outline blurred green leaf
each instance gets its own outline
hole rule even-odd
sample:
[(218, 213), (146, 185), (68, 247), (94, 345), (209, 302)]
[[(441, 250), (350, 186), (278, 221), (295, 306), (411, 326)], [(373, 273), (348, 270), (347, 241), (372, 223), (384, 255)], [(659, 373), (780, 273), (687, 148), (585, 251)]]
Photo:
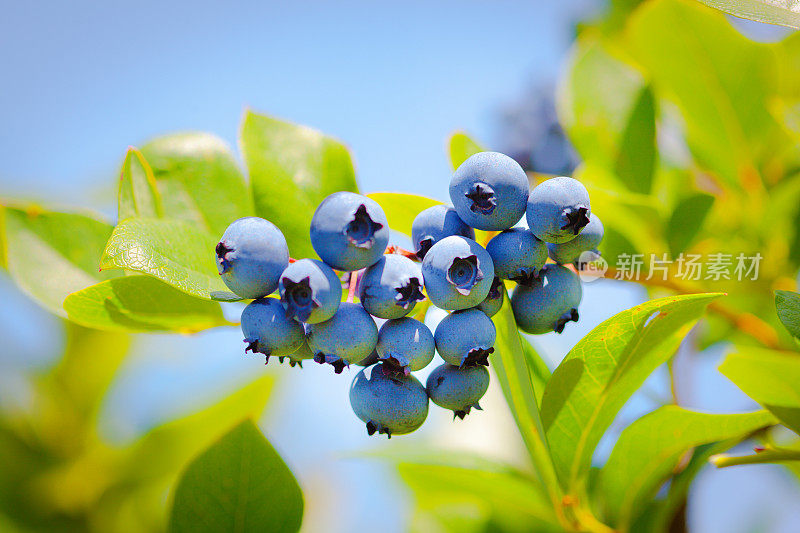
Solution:
[(602, 19), (601, 26), (605, 33), (614, 33), (621, 30), (624, 26), (633, 10), (645, 0), (610, 0), (609, 5), (609, 10)]
[(483, 460), (479, 467), (471, 468), (432, 462), (414, 463), (405, 462), (398, 465), (400, 476), (413, 493), (422, 508), (434, 508), (446, 503), (476, 503), (488, 506), (491, 514), (503, 516), (509, 521), (536, 527), (549, 526), (554, 529), (557, 524), (552, 506), (534, 480), (523, 476), (508, 467)]
[(103, 280), (115, 277), (119, 273), (98, 273), (98, 264), (103, 249), (113, 227), (88, 214), (47, 211), (35, 206), (30, 206), (25, 209), (5, 206), (5, 236), (7, 268), (12, 279), (23, 291), (52, 313), (66, 317), (62, 304), (67, 295)]
[(610, 171), (595, 163), (587, 162), (578, 166), (573, 175), (585, 185), (590, 192), (592, 211), (600, 217), (605, 228), (605, 235), (600, 247), (608, 261), (613, 265), (618, 255), (624, 253), (640, 253), (645, 252), (656, 253), (667, 246), (663, 242), (662, 231), (663, 205), (653, 196), (624, 191)]
[(562, 361), (547, 384), (542, 401), (542, 418), (554, 463), (565, 490), (578, 492), (583, 490), (583, 484), (590, 467), (592, 454), (599, 441), (623, 405), (653, 371), (672, 356), (683, 338), (703, 313), (706, 306), (720, 294), (694, 294), (652, 300), (620, 313), (600, 324), (579, 342)]
[(395, 230), (406, 235), (411, 236), (411, 227), (414, 219), (419, 212), (430, 207), (441, 204), (441, 202), (425, 197), (416, 195), (400, 193), (371, 193), (366, 195), (374, 200), (383, 208), (390, 226), (392, 230)]
[(778, 61), (778, 92), (787, 99), (794, 100), (800, 99), (800, 32), (792, 32), (783, 40), (775, 44), (773, 49), (776, 53)]
[(354, 168), (349, 151), (341, 142), (316, 130), (247, 111), (241, 127), (240, 143), (243, 155), (249, 174), (256, 214), (272, 222), (282, 230), (289, 244), (290, 253), (296, 258), (316, 256), (310, 243), (310, 221), (319, 203), (330, 194), (340, 191), (357, 191)]
[[(26, 494), (35, 494), (40, 512), (51, 513), (55, 510), (70, 515), (91, 516), (93, 521), (103, 520), (98, 526), (99, 531), (137, 531), (130, 525), (149, 521), (158, 522), (158, 530), (163, 529), (167, 521), (165, 496), (189, 461), (244, 419), (258, 416), (262, 411), (272, 389), (274, 376), (263, 375), (239, 390), (191, 414), (158, 426), (131, 444), (116, 446), (97, 440), (82, 455), (60, 458), (57, 463), (48, 455), (45, 473), (29, 472), (24, 483), (30, 488)], [(125, 525), (120, 514), (135, 506), (135, 521)]]
[(5, 210), (4, 206), (0, 203), (0, 267), (4, 269), (8, 269), (7, 262), (7, 249), (5, 222)]
[(788, 291), (778, 290), (775, 293), (775, 302), (778, 316), (782, 323), (793, 336), (800, 339), (800, 294)]
[(795, 3), (782, 0), (699, 0), (704, 4), (735, 16), (760, 22), (785, 26), (800, 30), (800, 11)]
[(754, 400), (773, 413), (785, 425), (800, 435), (800, 364), (800, 357), (797, 353), (777, 351), (753, 347), (739, 347), (739, 351), (728, 355), (720, 366), (718, 370)]
[(190, 333), (218, 326), (230, 324), (224, 319), (220, 305), (190, 296), (157, 279), (143, 275), (133, 275), (102, 282), (72, 294), (65, 299), (64, 306), (70, 320), (88, 327), (109, 330), (134, 332), (153, 331), (173, 331), (183, 333)]
[(736, 31), (722, 15), (697, 4), (670, 0), (657, 0), (642, 4), (628, 23), (626, 48), (650, 75), (657, 89), (675, 101), (681, 109), (686, 123), (690, 148), (703, 167), (719, 176), (730, 185), (749, 184), (759, 179), (757, 170), (762, 159), (774, 155), (779, 127), (767, 107), (776, 79), (775, 57), (768, 45), (753, 42)]
[(488, 505), (481, 502), (457, 502), (437, 501), (429, 502), (421, 498), (414, 507), (413, 514), (408, 529), (410, 533), (485, 533), (489, 531), (496, 533), (501, 533), (489, 525), (491, 511)]
[(132, 446), (124, 450), (124, 459), (120, 464), (122, 472), (122, 479), (128, 482), (140, 482), (165, 476), (175, 476), (191, 458), (196, 456), (245, 418), (255, 418), (261, 415), (273, 389), (275, 378), (271, 375), (263, 375), (240, 389), (224, 397), (219, 401), (191, 414), (156, 427), (141, 438)]
[(252, 421), (246, 421), (237, 426), (193, 461), (183, 474), (175, 490), (169, 530), (173, 532), (288, 532), (298, 530), (302, 521), (303, 497), (297, 482), (286, 465)]
[(573, 52), (572, 63), (558, 93), (558, 105), (559, 115), (570, 138), (583, 159), (602, 166), (613, 172), (619, 181), (632, 191), (647, 194), (651, 188), (656, 157), (655, 126), (655, 104), (652, 92), (639, 72), (616, 57), (609, 48), (599, 41), (597, 36), (585, 36), (578, 40)]
[(169, 219), (137, 218), (121, 221), (115, 228), (105, 247), (100, 264), (103, 269), (119, 268), (144, 273), (159, 279), (188, 294), (210, 300), (212, 291), (227, 291), (226, 287), (219, 277), (214, 260), (214, 248), (217, 240), (190, 222)]
[(714, 196), (702, 193), (697, 193), (682, 199), (675, 207), (667, 224), (667, 236), (671, 257), (676, 257), (690, 246), (702, 228), (704, 222), (714, 203)]
[(499, 381), (506, 400), (530, 455), (537, 473), (547, 489), (554, 495), (557, 491), (557, 479), (544, 436), (544, 431), (530, 368), (510, 305), (506, 304), (492, 317), (497, 333), (494, 352), (490, 356), (491, 365)]
[(541, 401), (546, 385), (552, 374), (549, 368), (537, 351), (528, 340), (523, 338), (521, 342), (523, 350), (530, 374), (535, 396), (539, 405), (541, 405)]
[(160, 218), (164, 215), (161, 196), (157, 188), (152, 169), (141, 153), (134, 148), (129, 148), (123, 163), (120, 179), (118, 195), (118, 219), (121, 220), (135, 216)]
[(93, 434), (101, 403), (122, 362), (128, 354), (131, 342), (130, 336), (121, 333), (100, 331), (86, 328), (72, 322), (65, 322), (66, 344), (63, 355), (56, 364), (38, 379), (39, 398), (47, 404), (40, 407), (41, 433), (48, 433), (50, 445), (75, 447), (86, 443), (76, 442)]
[[(189, 221), (216, 237), (220, 236), (231, 222), (239, 218), (253, 215), (252, 199), (243, 176), (230, 149), (224, 141), (213, 135), (200, 132), (191, 132), (170, 135), (157, 138), (144, 145), (141, 150), (150, 165), (163, 201), (165, 216)], [(120, 220), (127, 218), (120, 215)]]
[(665, 406), (641, 418), (623, 431), (600, 475), (601, 490), (609, 507), (608, 511), (613, 518), (611, 522), (624, 531), (634, 522), (646, 502), (652, 498), (669, 477), (683, 455), (696, 446), (734, 438), (743, 439), (758, 429), (774, 424), (775, 418), (767, 411), (739, 414), (711, 414), (689, 411), (677, 406)]
[(487, 150), (470, 137), (464, 132), (457, 131), (451, 135), (448, 142), (448, 151), (452, 167), (454, 170), (463, 163), (467, 159), (474, 154)]

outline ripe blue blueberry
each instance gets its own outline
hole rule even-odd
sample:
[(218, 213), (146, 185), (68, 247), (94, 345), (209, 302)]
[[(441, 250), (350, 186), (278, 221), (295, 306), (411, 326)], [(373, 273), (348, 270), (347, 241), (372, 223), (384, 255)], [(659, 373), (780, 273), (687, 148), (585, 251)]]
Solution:
[(548, 253), (546, 244), (540, 240), (527, 229), (519, 227), (515, 227), (500, 233), (491, 239), (486, 248), (492, 259), (496, 276), (502, 279), (513, 280), (522, 283), (526, 283), (538, 276), (539, 271), (544, 267)]
[(444, 238), (453, 235), (459, 235), (475, 240), (475, 230), (460, 219), (454, 208), (443, 205), (436, 205), (421, 211), (414, 219), (412, 225), (412, 240), (414, 244), (416, 254), (421, 260), (433, 244)]
[(216, 259), (218, 270), (223, 281), (232, 292), (245, 299), (254, 299), (264, 297), (275, 291), (280, 275), (288, 265), (289, 253), (286, 240), (280, 230), (269, 221), (256, 217), (249, 217), (239, 219), (230, 224), (216, 246)]
[(381, 207), (373, 200), (365, 196), (349, 192), (337, 192), (324, 199), (312, 217), (310, 235), (312, 245), (315, 251), (325, 263), (338, 270), (353, 271), (372, 265), (382, 257), (389, 240), (389, 228), (386, 217)]
[(445, 363), (435, 369), (429, 376), (426, 382), (426, 389), (430, 399), (435, 405), (454, 411), (454, 416), (463, 419), (469, 414), (472, 408), (483, 410), (478, 402), (487, 391), (489, 383), (489, 371), (484, 367), (480, 366), (462, 367), (462, 368)]
[(451, 180), (449, 190), (451, 200), (458, 215), (465, 223), (474, 228), (484, 230), (500, 230), (507, 229), (515, 225), (525, 213), (529, 190), (529, 183), (524, 171), (516, 161), (506, 155), (495, 152), (481, 152), (470, 157), (459, 166)]
[(272, 298), (256, 299), (246, 306), (241, 315), (241, 328), (244, 335), (244, 341), (247, 345), (246, 350), (265, 354), (267, 363), (270, 356), (285, 356), (296, 352), (304, 342), (304, 332), (303, 325), (291, 318), (287, 317), (284, 309), (279, 300)]
[(350, 303), (341, 303), (337, 311), (329, 321), (307, 325), (307, 337), (309, 346), (314, 354), (314, 360), (320, 364), (327, 363), (332, 365), (337, 374), (341, 372), (345, 366), (362, 361), (371, 355), (377, 344), (378, 330), (373, 318), (368, 314), (360, 304)]
[(478, 309), (469, 309), (461, 311), (456, 311), (450, 314), (441, 321), (436, 328), (434, 336), (437, 351), (444, 361), (455, 366), (488, 365), (488, 356), (495, 351), (493, 347), (496, 336), (496, 329), (490, 318), (483, 312)]
[(394, 435), (411, 433), (420, 427), (426, 419), (428, 411), (428, 397), (425, 388), (414, 376), (399, 375), (384, 364), (377, 364), (361, 370), (355, 377), (351, 386), (349, 395), (351, 406), (356, 415), (366, 424), (368, 434), (386, 434), (389, 438)]
[(341, 282), (335, 272), (323, 262), (311, 259), (301, 259), (289, 265), (280, 277), (279, 288), (280, 298), (288, 317), (294, 317), (303, 322), (310, 323), (318, 323), (330, 319), (338, 309), (342, 294)]
[(604, 232), (603, 224), (595, 214), (591, 213), (589, 217), (590, 221), (575, 238), (567, 242), (559, 244), (548, 244), (547, 247), (551, 258), (559, 264), (569, 264), (578, 262), (583, 252), (592, 252), (596, 255), (600, 255), (596, 248), (602, 240)]
[(478, 305), (485, 299), (489, 292), (494, 275), (494, 267), (490, 256), (486, 250), (473, 240), (460, 236), (449, 236), (434, 244), (425, 256), (422, 265), (422, 273), (427, 294), (433, 304), (442, 309), (451, 310), (467, 309)]
[(427, 326), (418, 320), (408, 317), (385, 321), (379, 331), (376, 349), (381, 360), (405, 374), (422, 369), (427, 366), (434, 357), (435, 349), (434, 337)]
[(535, 334), (542, 334), (551, 331), (562, 332), (567, 322), (572, 321), (577, 321), (579, 317), (577, 310), (582, 296), (582, 289), (580, 280), (574, 272), (560, 265), (547, 264), (538, 278), (529, 285), (518, 284), (511, 297), (511, 304), (518, 327), (525, 332)]
[(526, 215), (529, 228), (539, 239), (549, 243), (563, 243), (574, 239), (589, 222), (590, 206), (589, 196), (585, 187), (578, 181), (569, 177), (554, 177), (543, 182), (532, 190), (529, 197)]
[(484, 312), (488, 317), (492, 317), (501, 309), (504, 302), (506, 291), (502, 281), (499, 277), (495, 277), (491, 286), (489, 293), (484, 301), (479, 304), (477, 308)]
[(417, 302), (425, 299), (422, 292), (423, 280), (420, 268), (415, 262), (399, 254), (387, 254), (366, 269), (360, 279), (358, 287), (360, 300), (365, 309), (371, 314), (379, 318), (390, 319), (398, 318), (408, 315), (413, 309)]

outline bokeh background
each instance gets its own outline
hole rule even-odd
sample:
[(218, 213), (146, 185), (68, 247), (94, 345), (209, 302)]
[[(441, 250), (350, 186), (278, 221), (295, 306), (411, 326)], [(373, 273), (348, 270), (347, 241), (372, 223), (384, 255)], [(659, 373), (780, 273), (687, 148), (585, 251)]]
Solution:
[[(567, 173), (577, 160), (556, 123), (553, 94), (577, 25), (606, 9), (600, 0), (525, 1), (521, 2), (302, 2), (177, 2), (95, 3), (83, 2), (3, 3), (0, 13), (0, 196), (35, 200), (47, 205), (89, 205), (114, 219), (116, 177), (126, 149), (158, 134), (188, 130), (211, 131), (235, 146), (241, 114), (246, 107), (317, 128), (342, 139), (353, 150), (362, 191), (402, 191), (446, 200), (450, 169), (444, 143), (451, 131), (464, 128), (489, 147), (509, 153), (531, 170)], [(139, 335), (101, 413), (102, 435), (113, 443), (130, 442), (156, 425), (218, 400), (260, 372), (277, 374), (278, 383), (260, 426), (298, 477), (306, 495), (305, 531), (405, 531), (413, 501), (387, 464), (362, 457), (385, 442), (368, 436), (350, 409), (346, 393), (355, 369), (336, 377), (327, 367), (309, 364), (301, 371), (243, 356), (240, 331), (226, 327), (191, 336)], [(729, 533), (757, 531), (791, 532), (800, 530), (800, 487), (781, 467), (704, 470), (691, 492), (688, 517), (692, 531)], [(24, 409), (30, 399), (29, 377), (53, 363), (65, 341), (61, 323), (19, 292), (5, 276), (0, 278), (0, 410)], [(453, 423), (446, 411), (432, 408), (427, 425), (404, 441), (516, 460), (523, 456), (522, 446), (498, 386), (492, 384), (482, 412)], [(604, 280), (586, 285), (579, 324), (570, 324), (563, 335), (551, 334), (531, 339), (553, 367), (589, 329), (614, 314), (646, 299), (646, 292), (633, 285)], [(679, 356), (679, 398), (683, 406), (718, 412), (746, 411), (755, 405), (715, 370), (720, 353)], [(667, 370), (657, 372), (620, 415), (598, 451), (601, 460), (621, 428), (669, 397)], [(757, 40), (781, 39), (787, 30), (730, 19), (740, 31)], [(226, 314), (235, 321), (241, 308), (227, 303)]]

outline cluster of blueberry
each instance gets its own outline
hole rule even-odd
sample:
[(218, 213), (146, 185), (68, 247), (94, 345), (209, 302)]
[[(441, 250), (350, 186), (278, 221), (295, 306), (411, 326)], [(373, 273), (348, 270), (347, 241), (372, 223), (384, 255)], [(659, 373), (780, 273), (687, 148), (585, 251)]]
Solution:
[[(356, 375), (350, 390), (350, 402), (357, 416), (366, 423), (368, 433), (405, 434), (419, 428), (427, 416), (429, 399), (463, 419), (484, 395), (489, 385), (488, 356), (493, 352), (496, 333), (491, 317), (503, 306), (506, 280), (517, 282), (510, 301), (519, 328), (530, 333), (561, 332), (568, 321), (577, 320), (582, 291), (578, 275), (562, 265), (577, 262), (582, 253), (595, 250), (603, 235), (603, 226), (591, 211), (587, 190), (577, 181), (566, 176), (548, 179), (530, 191), (526, 174), (514, 160), (500, 153), (484, 152), (471, 156), (456, 170), (449, 187), (453, 207), (438, 205), (420, 212), (412, 224), (413, 253), (389, 247), (389, 227), (383, 209), (371, 198), (348, 192), (333, 193), (320, 204), (311, 221), (311, 244), (321, 259), (290, 260), (285, 236), (271, 223), (255, 216), (238, 220), (229, 226), (216, 247), (218, 269), (226, 285), (240, 297), (253, 300), (242, 312), (241, 324), (248, 350), (289, 360), (292, 367), (306, 358), (332, 365), (338, 374), (351, 363), (366, 367)], [(451, 312), (438, 324), (433, 335), (425, 324), (408, 316), (426, 293), (432, 304)], [(445, 362), (431, 373), (425, 387), (410, 373), (423, 369), (431, 362), (436, 351)], [(475, 229), (498, 232), (484, 248), (475, 241)], [(351, 273), (345, 278), (350, 297), (343, 303), (343, 283), (336, 271)], [(514, 227), (526, 215), (529, 229)], [(278, 289), (280, 298), (266, 298)], [(360, 304), (351, 302), (357, 292)], [(549, 255), (556, 263), (545, 264)]]

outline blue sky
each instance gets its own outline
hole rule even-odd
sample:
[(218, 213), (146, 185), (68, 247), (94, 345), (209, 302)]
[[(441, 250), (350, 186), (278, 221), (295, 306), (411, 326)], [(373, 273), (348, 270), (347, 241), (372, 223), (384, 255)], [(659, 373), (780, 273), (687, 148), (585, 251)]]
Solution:
[[(4, 80), (0, 94), (0, 196), (36, 198), (48, 203), (96, 206), (112, 215), (115, 178), (128, 145), (138, 145), (153, 135), (182, 130), (207, 130), (235, 145), (239, 120), (245, 107), (316, 127), (342, 139), (353, 149), (363, 190), (396, 190), (446, 199), (450, 171), (443, 143), (451, 131), (464, 128), (491, 145), (495, 137), (495, 111), (525, 92), (527, 86), (554, 83), (572, 36), (572, 23), (599, 3), (590, 0), (536, 1), (354, 2), (229, 2), (225, 4), (197, 1), (116, 3), (58, 2), (36, 4), (6, 2), (0, 24), (0, 67)], [(364, 531), (400, 506), (409, 505), (408, 496), (379, 463), (334, 460), (343, 453), (384, 444), (369, 438), (350, 411), (346, 394), (353, 373), (337, 378), (326, 368), (311, 365), (301, 373), (271, 367), (267, 371), (282, 374), (282, 386), (261, 425), (295, 470), (307, 493), (307, 530), (324, 524), (332, 531)], [(207, 402), (252, 377), (255, 360), (242, 357), (241, 333), (231, 328), (190, 337), (141, 335), (102, 417), (107, 435), (126, 441), (155, 423)], [(698, 485), (698, 504), (690, 509), (693, 522), (704, 532), (750, 531), (754, 508), (773, 517), (776, 532), (797, 523), (780, 518), (775, 495), (798, 496), (780, 469), (705, 475)], [(0, 371), (43, 364), (59, 339), (58, 324), (16, 292), (5, 278), (0, 278)], [(483, 413), (454, 425), (442, 410), (432, 410), (428, 424), (408, 442), (432, 442), (437, 446), (468, 448), (512, 459), (519, 458), (519, 443), (495, 385)], [(581, 323), (570, 326), (564, 336), (550, 334), (535, 341), (553, 363), (598, 322), (642, 300), (643, 292), (600, 281), (586, 287)], [(699, 373), (691, 406), (711, 409), (751, 407), (743, 397), (713, 371), (717, 355), (696, 363)], [(639, 398), (617, 424), (654, 406)], [(647, 383), (657, 393), (665, 389), (663, 372)], [(387, 531), (401, 531), (406, 523), (386, 524)], [(763, 487), (773, 499), (754, 493), (749, 487)], [(367, 510), (351, 503), (372, 500)]]

